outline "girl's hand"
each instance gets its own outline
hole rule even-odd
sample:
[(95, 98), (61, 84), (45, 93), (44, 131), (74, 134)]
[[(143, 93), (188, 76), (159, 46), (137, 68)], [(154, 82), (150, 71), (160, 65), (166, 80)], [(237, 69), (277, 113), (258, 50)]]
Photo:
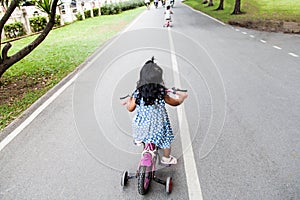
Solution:
[(188, 97), (188, 93), (187, 92), (177, 91), (176, 90), (176, 95), (177, 95), (183, 100), (187, 98)]
[(135, 99), (132, 97), (128, 95), (129, 96), (119, 98), (121, 99), (121, 105), (126, 106), (128, 110), (129, 111), (131, 112), (135, 110), (136, 105), (135, 103)]
[(125, 98), (121, 100), (121, 105), (124, 106), (128, 105), (130, 98), (128, 97)]

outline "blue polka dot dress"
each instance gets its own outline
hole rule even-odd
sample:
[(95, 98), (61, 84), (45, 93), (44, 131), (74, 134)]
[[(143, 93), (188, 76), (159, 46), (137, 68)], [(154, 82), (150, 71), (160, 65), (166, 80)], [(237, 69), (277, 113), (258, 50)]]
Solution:
[[(160, 148), (170, 148), (171, 143), (175, 139), (171, 128), (170, 123), (165, 105), (165, 101), (156, 99), (154, 105), (145, 105), (145, 104), (142, 98), (139, 105), (136, 105), (136, 114), (133, 120), (133, 136), (135, 140), (142, 141), (146, 143), (153, 143)], [(132, 97), (136, 97), (136, 91)]]

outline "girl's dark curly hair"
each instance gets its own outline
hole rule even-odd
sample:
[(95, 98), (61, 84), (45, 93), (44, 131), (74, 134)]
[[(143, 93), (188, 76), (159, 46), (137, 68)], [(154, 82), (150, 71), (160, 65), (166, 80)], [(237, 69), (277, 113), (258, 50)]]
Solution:
[(162, 77), (163, 71), (155, 62), (154, 64), (154, 57), (152, 57), (152, 59), (147, 61), (142, 68), (140, 72), (140, 78), (138, 82), (137, 80), (137, 89), (136, 104), (140, 105), (140, 102), (142, 98), (145, 103), (145, 105), (153, 105), (155, 102), (155, 100), (163, 100), (166, 94), (166, 89), (163, 84), (164, 84), (163, 81)]

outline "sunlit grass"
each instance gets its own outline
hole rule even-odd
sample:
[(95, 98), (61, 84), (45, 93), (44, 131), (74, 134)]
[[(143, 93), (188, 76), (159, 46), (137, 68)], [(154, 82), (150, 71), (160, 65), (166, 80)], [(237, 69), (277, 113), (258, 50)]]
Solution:
[(300, 21), (300, 0), (256, 0), (257, 5), (258, 4), (260, 13), (264, 18), (271, 19), (281, 19), (291, 21)]
[(214, 1), (214, 6), (208, 8), (207, 4), (202, 4), (202, 0), (186, 0), (185, 3), (190, 6), (226, 23), (233, 19), (256, 20), (266, 19), (271, 20), (276, 20), (291, 21), (300, 22), (300, 0), (246, 0), (242, 1), (241, 10), (244, 13), (240, 15), (231, 15), (232, 11), (233, 11), (234, 7), (235, 0), (224, 0), (224, 10), (216, 11), (216, 9), (219, 5), (219, 1)]

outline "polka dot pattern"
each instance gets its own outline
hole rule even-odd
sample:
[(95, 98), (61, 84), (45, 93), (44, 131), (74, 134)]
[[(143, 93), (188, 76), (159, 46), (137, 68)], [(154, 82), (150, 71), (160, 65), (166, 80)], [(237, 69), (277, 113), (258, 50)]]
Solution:
[[(161, 148), (170, 148), (171, 143), (174, 139), (174, 137), (168, 116), (167, 111), (165, 107), (165, 100), (155, 100), (155, 104), (145, 106), (143, 99), (141, 99), (140, 104), (141, 105), (137, 105), (136, 110), (137, 112), (133, 120), (132, 126), (133, 128), (133, 135), (134, 139), (142, 141), (146, 143), (153, 143), (157, 146)], [(134, 98), (136, 93), (133, 94)]]

